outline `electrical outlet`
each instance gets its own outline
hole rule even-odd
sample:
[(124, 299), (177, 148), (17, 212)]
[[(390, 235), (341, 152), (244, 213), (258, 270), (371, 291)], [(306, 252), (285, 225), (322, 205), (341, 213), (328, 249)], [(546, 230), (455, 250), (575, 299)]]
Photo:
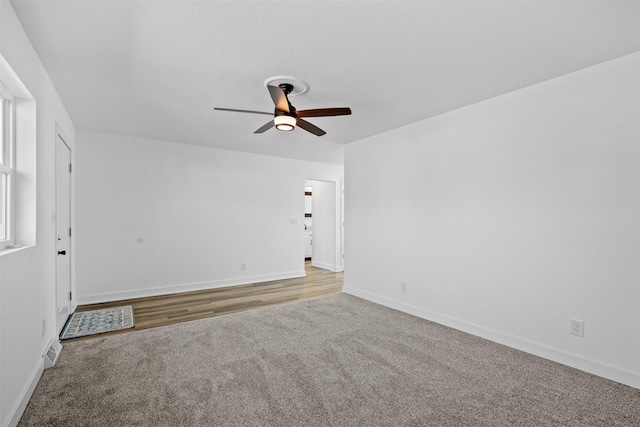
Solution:
[(400, 289), (402, 293), (407, 293), (407, 283), (405, 282), (401, 282), (400, 285)]
[(42, 322), (41, 332), (41, 336), (44, 337), (46, 334), (46, 319), (43, 319)]
[(245, 263), (241, 263), (240, 266), (240, 270), (242, 271), (246, 271), (246, 265)]
[(580, 321), (575, 319), (571, 319), (570, 322), (570, 334), (581, 337), (584, 337), (584, 321)]

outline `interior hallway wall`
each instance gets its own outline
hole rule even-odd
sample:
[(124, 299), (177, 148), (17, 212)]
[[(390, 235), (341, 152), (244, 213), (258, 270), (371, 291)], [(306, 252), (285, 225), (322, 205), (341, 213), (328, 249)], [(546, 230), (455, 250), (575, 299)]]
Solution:
[(304, 276), (304, 182), (308, 175), (339, 182), (343, 175), (343, 166), (308, 162), (104, 133), (79, 131), (77, 157), (77, 290), (80, 303), (103, 301)]
[[(35, 101), (36, 108), (35, 129), (36, 139), (33, 145), (29, 144), (16, 161), (19, 173), (17, 177), (19, 191), (17, 204), (24, 204), (27, 198), (29, 207), (17, 218), (18, 232), (26, 233), (24, 225), (28, 223), (29, 238), (25, 240), (18, 236), (18, 242), (24, 244), (22, 248), (0, 252), (0, 427), (16, 424), (43, 370), (43, 354), (50, 340), (57, 336), (55, 328), (56, 295), (55, 290), (55, 224), (52, 218), (55, 213), (55, 141), (57, 124), (67, 137), (67, 141), (74, 150), (75, 129), (48, 75), (22, 27), (10, 3), (3, 0), (0, 4), (0, 52)], [(29, 164), (28, 171), (24, 169), (25, 162)]]
[[(345, 290), (344, 291), (640, 388), (640, 55), (636, 53), (347, 145), (345, 152), (346, 214), (346, 241)], [(584, 338), (569, 334), (570, 319), (585, 320)], [(401, 282), (407, 282), (407, 293), (401, 292)]]

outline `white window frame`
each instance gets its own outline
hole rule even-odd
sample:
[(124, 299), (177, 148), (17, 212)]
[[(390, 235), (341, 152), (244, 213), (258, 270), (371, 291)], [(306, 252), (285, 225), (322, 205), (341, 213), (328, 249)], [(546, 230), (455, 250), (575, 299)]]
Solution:
[(15, 98), (0, 81), (0, 101), (3, 105), (2, 112), (2, 132), (0, 144), (0, 172), (7, 175), (7, 191), (3, 195), (4, 200), (0, 201), (5, 207), (6, 221), (5, 225), (6, 229), (6, 238), (0, 241), (0, 250), (4, 249), (15, 244), (15, 184), (15, 153), (16, 149), (15, 132)]

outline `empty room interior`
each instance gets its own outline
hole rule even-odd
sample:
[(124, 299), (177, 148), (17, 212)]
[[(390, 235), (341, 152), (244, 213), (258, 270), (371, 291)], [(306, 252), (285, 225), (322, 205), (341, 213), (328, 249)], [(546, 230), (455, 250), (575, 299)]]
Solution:
[[(0, 173), (0, 426), (61, 425), (533, 425), (640, 425), (640, 1), (226, 1), (0, 0), (0, 95), (2, 103)], [(130, 330), (60, 340), (74, 316), (89, 308), (113, 306), (134, 301)], [(226, 298), (205, 313), (179, 300), (182, 296), (201, 305), (201, 296)], [(152, 301), (180, 319), (153, 323)], [(145, 309), (151, 325), (143, 329)]]

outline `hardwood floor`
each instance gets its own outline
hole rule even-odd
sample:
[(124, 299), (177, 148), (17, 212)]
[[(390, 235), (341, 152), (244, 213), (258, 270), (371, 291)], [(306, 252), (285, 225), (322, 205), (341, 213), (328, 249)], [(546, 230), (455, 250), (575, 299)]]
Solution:
[[(126, 305), (132, 305), (134, 310), (135, 328), (121, 331), (109, 332), (108, 334), (122, 333), (237, 312), (288, 302), (314, 298), (336, 294), (342, 291), (344, 277), (342, 272), (336, 273), (311, 266), (310, 261), (305, 261), (306, 277), (243, 285), (207, 290), (133, 299), (79, 306), (76, 312)], [(104, 334), (75, 339), (89, 339)]]

